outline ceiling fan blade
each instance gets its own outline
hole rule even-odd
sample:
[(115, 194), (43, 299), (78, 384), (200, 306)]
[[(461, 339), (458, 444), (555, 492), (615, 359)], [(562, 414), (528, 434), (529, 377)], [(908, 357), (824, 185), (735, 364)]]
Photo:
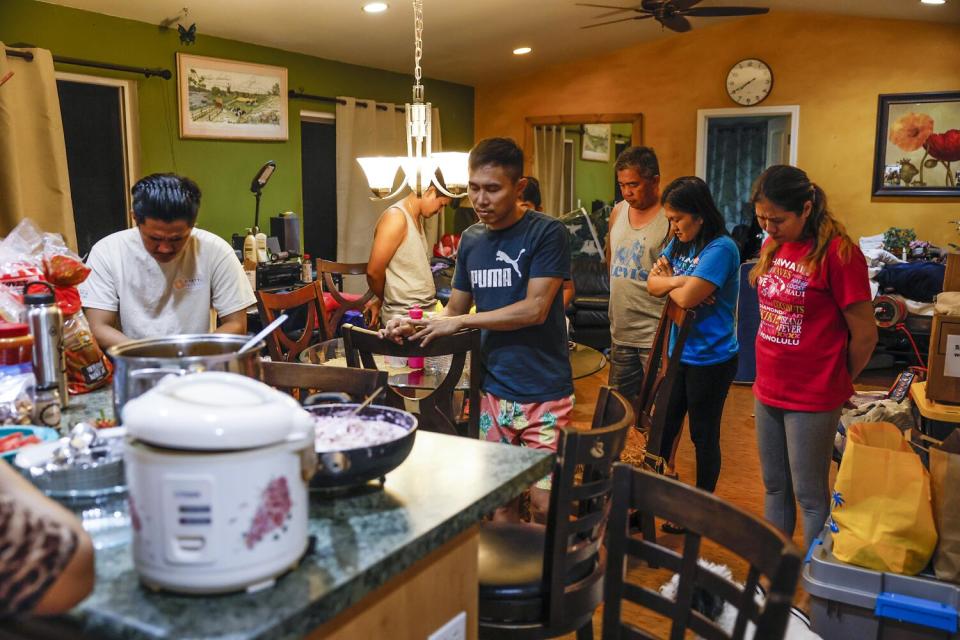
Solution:
[(677, 32), (688, 32), (692, 27), (691, 23), (683, 16), (679, 14), (675, 14), (656, 19), (667, 28)]
[(670, 3), (674, 9), (681, 11), (687, 10), (703, 0), (674, 0)]
[(609, 14), (604, 14), (603, 18), (606, 15), (611, 15), (614, 13), (628, 11), (640, 12), (642, 10), (635, 7), (626, 7), (618, 6), (587, 3), (574, 3), (578, 6), (596, 8), (612, 9), (613, 11)]
[(739, 16), (764, 14), (769, 12), (769, 8), (749, 7), (706, 7), (696, 8), (696, 7), (681, 11), (683, 15), (698, 17), (716, 17)]
[(653, 11), (659, 8), (667, 0), (642, 0), (641, 5), (642, 8), (647, 11)]
[(635, 16), (609, 21), (588, 25), (580, 27), (581, 29), (585, 29), (607, 25), (622, 22), (634, 20), (641, 20), (653, 17), (652, 15), (643, 15), (641, 16)]

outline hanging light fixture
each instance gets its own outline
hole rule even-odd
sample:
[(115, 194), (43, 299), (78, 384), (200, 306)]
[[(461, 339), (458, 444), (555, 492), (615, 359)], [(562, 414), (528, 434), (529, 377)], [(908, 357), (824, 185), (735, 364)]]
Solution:
[[(405, 104), (406, 122), (407, 155), (395, 157), (377, 156), (357, 159), (363, 170), (375, 199), (389, 199), (398, 195), (407, 187), (420, 197), (431, 185), (444, 195), (456, 198), (466, 194), (468, 178), (468, 154), (463, 152), (432, 152), (432, 104), (424, 101), (424, 88), (421, 82), (422, 73), (421, 68), (423, 16), (422, 0), (413, 0), (415, 23), (415, 64), (412, 103)], [(393, 190), (398, 170), (402, 170), (404, 178), (399, 187)], [(438, 170), (444, 181), (438, 181), (436, 176)]]

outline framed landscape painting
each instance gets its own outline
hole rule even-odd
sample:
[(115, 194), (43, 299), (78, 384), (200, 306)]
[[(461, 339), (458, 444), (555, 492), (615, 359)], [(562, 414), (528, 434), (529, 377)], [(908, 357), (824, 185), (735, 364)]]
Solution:
[(180, 138), (202, 138), (256, 140), (288, 140), (288, 93), (286, 68), (177, 53)]
[(581, 159), (609, 162), (611, 155), (611, 134), (612, 128), (610, 124), (585, 124), (583, 127), (582, 138)]
[(904, 94), (885, 94), (879, 96), (872, 192), (874, 196), (960, 196), (960, 91), (948, 92)]

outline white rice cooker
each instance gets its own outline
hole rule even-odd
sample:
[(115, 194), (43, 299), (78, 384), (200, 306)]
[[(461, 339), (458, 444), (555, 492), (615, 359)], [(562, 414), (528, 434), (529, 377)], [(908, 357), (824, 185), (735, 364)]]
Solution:
[(123, 423), (127, 428), (124, 456), (133, 538), (134, 566), (146, 586), (184, 593), (218, 593), (269, 586), (275, 578), (297, 564), (307, 548), (308, 482), (316, 469), (313, 419), (294, 399), (254, 379), (232, 373), (204, 372), (179, 377), (170, 375), (145, 394), (129, 401), (123, 409)]

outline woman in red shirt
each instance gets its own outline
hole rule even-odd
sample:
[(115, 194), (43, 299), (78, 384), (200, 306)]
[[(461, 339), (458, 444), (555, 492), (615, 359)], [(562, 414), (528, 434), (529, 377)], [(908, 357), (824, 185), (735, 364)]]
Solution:
[(756, 379), (754, 386), (757, 435), (764, 484), (766, 518), (788, 535), (792, 535), (796, 524), (795, 498), (802, 511), (804, 539), (807, 547), (819, 533), (829, 512), (829, 465), (841, 407), (853, 393), (852, 381), (867, 364), (877, 339), (865, 258), (827, 208), (825, 193), (800, 168), (779, 165), (770, 167), (756, 180), (751, 197), (759, 224), (770, 235), (750, 276), (751, 285), (757, 286), (761, 320), (756, 342)]

